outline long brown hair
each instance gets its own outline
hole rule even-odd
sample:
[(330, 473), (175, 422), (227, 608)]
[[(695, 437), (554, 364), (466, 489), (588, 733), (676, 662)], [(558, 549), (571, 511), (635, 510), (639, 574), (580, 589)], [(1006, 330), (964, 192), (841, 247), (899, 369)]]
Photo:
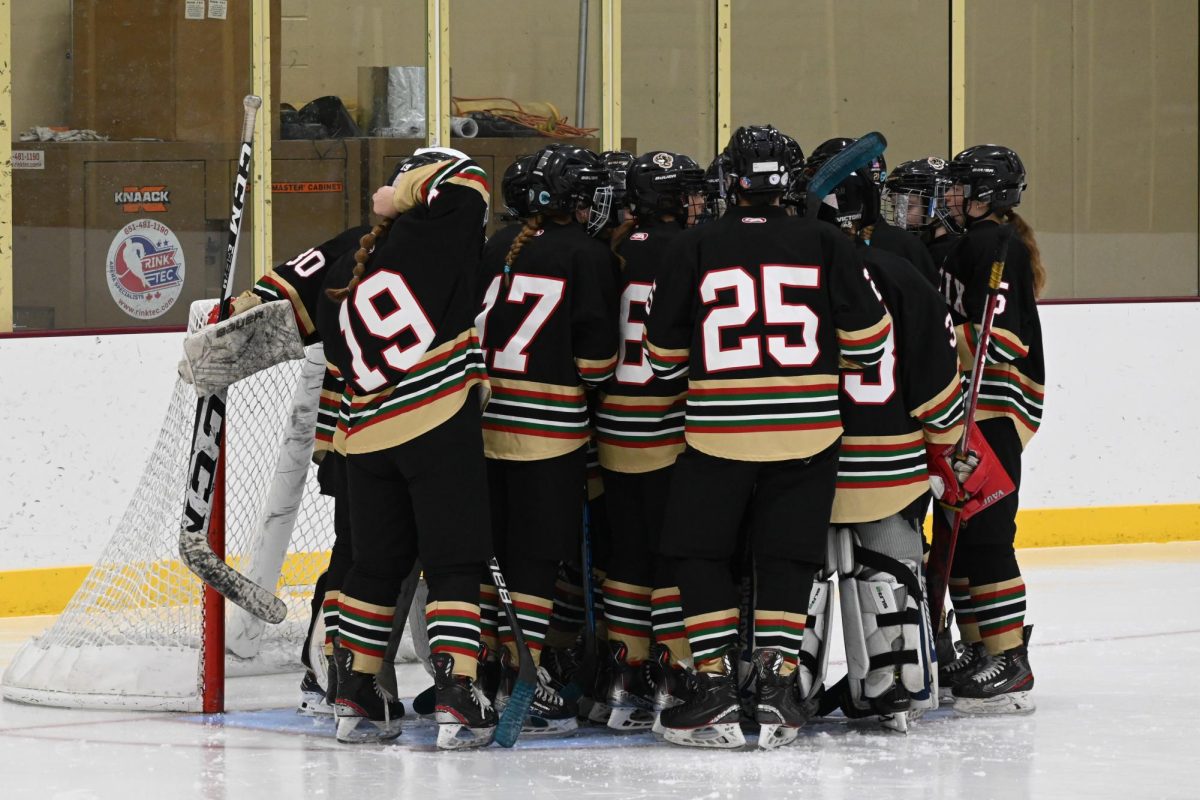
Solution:
[(1015, 233), (1029, 253), (1033, 276), (1033, 285), (1035, 298), (1039, 298), (1044, 290), (1047, 280), (1046, 272), (1041, 257), (1039, 248), (1033, 230), (1023, 218), (1013, 209), (1007, 209), (1002, 215), (1008, 223), (1012, 225)]
[(522, 229), (513, 240), (505, 258), (503, 284), (506, 289), (511, 286), (511, 270), (527, 240), (535, 234), (541, 227), (544, 215), (536, 214), (526, 220)]
[(352, 277), (347, 286), (339, 289), (327, 288), (325, 291), (328, 298), (339, 303), (345, 300), (361, 280), (365, 270), (365, 265), (371, 253), (384, 236), (392, 223), (392, 219), (386, 218), (373, 227), (371, 231), (361, 237), (359, 250), (355, 253), (355, 264)]
[(624, 270), (626, 264), (626, 260), (618, 251), (619, 246), (626, 241), (637, 225), (636, 217), (631, 217), (620, 223), (613, 231), (610, 238), (610, 249), (618, 261), (621, 269)]

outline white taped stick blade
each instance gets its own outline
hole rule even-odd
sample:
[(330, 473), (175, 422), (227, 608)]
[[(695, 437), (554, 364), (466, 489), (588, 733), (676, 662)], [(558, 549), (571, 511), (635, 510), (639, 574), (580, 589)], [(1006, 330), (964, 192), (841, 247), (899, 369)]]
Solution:
[(304, 358), (304, 351), (290, 302), (281, 300), (261, 305), (188, 336), (184, 344), (184, 357), (198, 394), (212, 394), (258, 372), (286, 361)]

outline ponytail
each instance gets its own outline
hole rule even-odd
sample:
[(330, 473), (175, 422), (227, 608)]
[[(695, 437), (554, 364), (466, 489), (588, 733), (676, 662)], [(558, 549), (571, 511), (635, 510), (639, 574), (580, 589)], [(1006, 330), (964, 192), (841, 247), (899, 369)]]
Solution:
[(1038, 246), (1032, 229), (1024, 219), (1011, 208), (1003, 213), (1008, 223), (1012, 225), (1015, 233), (1029, 253), (1033, 276), (1033, 286), (1035, 299), (1040, 297), (1046, 285), (1047, 277)]
[(623, 242), (627, 240), (637, 223), (635, 218), (631, 217), (618, 225), (614, 230), (610, 239), (610, 249), (618, 261), (622, 270), (624, 270), (626, 263), (626, 259), (618, 252), (618, 248)]
[(370, 255), (376, 246), (383, 238), (392, 222), (391, 218), (385, 218), (360, 239), (360, 247), (355, 254), (355, 264), (351, 280), (346, 287), (339, 289), (327, 288), (325, 292), (327, 297), (337, 303), (343, 302), (360, 282), (365, 271), (365, 265)]
[(511, 270), (517, 259), (526, 241), (536, 233), (541, 227), (543, 219), (542, 214), (536, 214), (526, 220), (524, 226), (514, 239), (505, 258), (503, 284), (506, 289), (511, 286)]

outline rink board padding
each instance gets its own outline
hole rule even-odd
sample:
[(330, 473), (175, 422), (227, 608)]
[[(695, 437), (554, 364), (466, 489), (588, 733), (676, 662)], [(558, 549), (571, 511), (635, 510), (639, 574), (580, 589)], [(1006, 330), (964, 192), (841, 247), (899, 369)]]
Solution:
[[(332, 716), (309, 717), (296, 713), (294, 706), (289, 708), (231, 712), (220, 715), (191, 714), (179, 717), (183, 721), (206, 725), (290, 735), (315, 736), (335, 743), (335, 722)], [(557, 737), (522, 737), (514, 748), (528, 750), (592, 750), (620, 748), (674, 747), (651, 733), (622, 733), (597, 725), (581, 724), (578, 730), (569, 735)], [(873, 720), (848, 720), (838, 713), (826, 718), (812, 721), (802, 729), (797, 742), (784, 748), (803, 747), (806, 739), (832, 735), (877, 735), (883, 737), (901, 737), (905, 735), (884, 730)], [(396, 740), (375, 745), (381, 747), (400, 747), (413, 750), (436, 750), (436, 725), (432, 720), (417, 717), (410, 712), (403, 720), (401, 736)], [(925, 714), (912, 730), (916, 732), (920, 726), (943, 723), (956, 717), (952, 709), (945, 707)], [(757, 725), (743, 725), (748, 749), (755, 749), (758, 736)], [(411, 697), (404, 700), (406, 710), (412, 707)]]

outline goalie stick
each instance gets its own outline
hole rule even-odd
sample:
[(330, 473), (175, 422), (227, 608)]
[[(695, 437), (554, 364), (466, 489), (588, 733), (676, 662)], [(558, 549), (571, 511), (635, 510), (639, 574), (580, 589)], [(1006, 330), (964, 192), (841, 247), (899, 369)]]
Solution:
[[(955, 449), (955, 459), (967, 459), (969, 452), (969, 438), (976, 413), (983, 371), (999, 299), (999, 288), (1002, 281), (1012, 229), (1006, 225), (999, 242), (988, 280), (987, 297), (965, 404), (963, 432)], [(952, 566), (956, 543), (963, 518), (962, 506), (955, 508), (945, 508), (945, 517), (935, 514), (930, 554), (927, 567), (927, 589), (930, 619), (933, 626), (939, 626), (950, 572)]]
[(857, 139), (822, 165), (810, 179), (807, 188), (806, 216), (811, 219), (817, 218), (818, 209), (824, 197), (840, 183), (860, 168), (864, 167), (883, 154), (887, 146), (886, 138), (880, 132), (870, 132)]
[[(280, 623), (286, 617), (286, 605), (270, 591), (258, 585), (228, 565), (222, 556), (217, 554), (209, 540), (209, 524), (216, 475), (222, 456), (226, 415), (226, 390), (198, 397), (179, 540), (180, 556), (184, 563), (210, 587), (254, 615), (272, 623)], [(218, 320), (228, 317), (228, 301), (231, 295), (251, 162), (255, 119), (263, 100), (255, 95), (247, 95), (244, 100), (244, 117), (237, 175), (235, 180)]]
[(518, 618), (497, 559), (494, 555), (488, 562), (489, 571), (497, 589), (500, 603), (503, 608), (518, 651), (518, 673), (506, 706), (499, 719), (494, 740), (503, 747), (510, 748), (514, 746), (520, 734), (533, 701), (538, 681), (536, 668), (521, 631)]

